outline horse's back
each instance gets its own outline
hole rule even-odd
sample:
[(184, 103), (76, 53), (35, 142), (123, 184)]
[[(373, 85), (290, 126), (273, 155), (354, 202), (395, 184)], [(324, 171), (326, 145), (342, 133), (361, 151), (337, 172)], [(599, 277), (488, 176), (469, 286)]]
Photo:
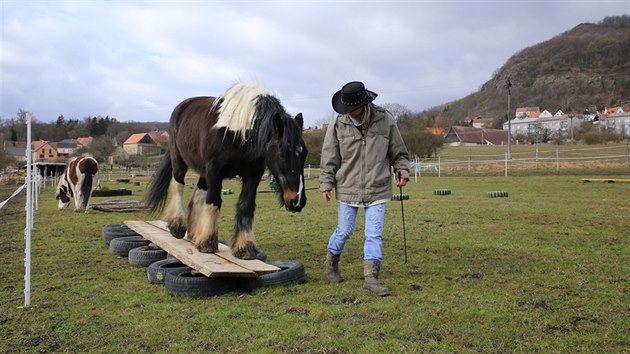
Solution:
[(81, 158), (78, 163), (78, 168), (81, 173), (89, 173), (93, 175), (97, 174), (99, 170), (98, 163), (93, 157), (89, 156), (84, 156), (86, 157)]
[(178, 127), (183, 121), (192, 119), (196, 120), (200, 120), (210, 112), (216, 98), (209, 96), (198, 96), (185, 99), (176, 106), (171, 115), (170, 122), (171, 129)]
[(169, 148), (175, 170), (181, 162), (200, 173), (204, 173), (204, 171), (208, 149), (215, 149), (209, 146), (207, 142), (215, 140), (216, 131), (212, 129), (215, 124), (218, 116), (212, 112), (216, 98), (209, 96), (198, 96), (189, 98), (183, 101), (176, 106), (172, 113), (170, 121), (170, 137)]

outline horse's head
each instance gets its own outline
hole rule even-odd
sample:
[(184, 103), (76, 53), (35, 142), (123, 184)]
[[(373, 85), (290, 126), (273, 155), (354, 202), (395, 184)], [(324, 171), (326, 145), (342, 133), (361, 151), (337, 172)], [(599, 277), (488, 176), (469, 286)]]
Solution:
[(72, 196), (72, 190), (70, 189), (68, 184), (66, 183), (64, 178), (62, 178), (59, 184), (57, 189), (56, 196), (55, 196), (58, 201), (58, 209), (61, 210), (65, 209), (68, 206)]
[(280, 202), (288, 211), (295, 212), (299, 212), (306, 206), (306, 199), (303, 168), (307, 154), (307, 149), (302, 138), (303, 122), (302, 114), (300, 113), (293, 120), (289, 115), (282, 116), (278, 114), (273, 117), (273, 133), (271, 138), (266, 146), (265, 157), (267, 166), (277, 182), (280, 188)]

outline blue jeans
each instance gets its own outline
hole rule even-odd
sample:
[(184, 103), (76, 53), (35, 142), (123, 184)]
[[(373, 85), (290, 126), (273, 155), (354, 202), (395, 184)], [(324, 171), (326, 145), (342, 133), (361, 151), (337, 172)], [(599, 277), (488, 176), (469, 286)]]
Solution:
[[(365, 230), (364, 253), (364, 260), (377, 260), (382, 261), (382, 237), (384, 225), (384, 219), (386, 203), (382, 203), (365, 208)], [(338, 203), (338, 224), (331, 236), (328, 242), (328, 250), (335, 255), (341, 254), (345, 246), (346, 241), (350, 238), (354, 231), (357, 214), (359, 208), (347, 205), (342, 203)]]

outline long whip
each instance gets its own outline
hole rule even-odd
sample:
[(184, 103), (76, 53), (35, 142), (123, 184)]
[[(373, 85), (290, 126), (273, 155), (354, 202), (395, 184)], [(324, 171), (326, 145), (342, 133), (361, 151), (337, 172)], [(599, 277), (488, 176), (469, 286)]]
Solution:
[[(407, 261), (407, 252), (406, 239), (405, 218), (403, 199), (403, 197), (402, 186), (399, 187), (400, 191), (400, 200), (401, 206), (402, 220), (403, 230), (404, 250), (404, 262), (406, 265)], [(401, 174), (399, 171), (398, 175), (398, 179), (401, 179)]]

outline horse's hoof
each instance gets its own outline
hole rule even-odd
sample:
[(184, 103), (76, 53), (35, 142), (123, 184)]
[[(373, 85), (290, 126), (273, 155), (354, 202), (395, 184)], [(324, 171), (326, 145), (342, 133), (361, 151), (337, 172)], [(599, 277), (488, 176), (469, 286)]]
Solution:
[(186, 228), (186, 227), (179, 223), (175, 223), (177, 224), (170, 224), (168, 227), (170, 232), (175, 238), (179, 239), (183, 238), (186, 234), (187, 229)]
[(197, 246), (198, 251), (202, 253), (214, 253), (218, 252), (218, 241), (212, 242), (210, 240), (206, 240), (208, 241), (203, 242)]
[(256, 246), (252, 243), (248, 243), (247, 245), (241, 248), (232, 250), (232, 253), (235, 257), (246, 260), (250, 260), (257, 259), (257, 256), (259, 252)]

